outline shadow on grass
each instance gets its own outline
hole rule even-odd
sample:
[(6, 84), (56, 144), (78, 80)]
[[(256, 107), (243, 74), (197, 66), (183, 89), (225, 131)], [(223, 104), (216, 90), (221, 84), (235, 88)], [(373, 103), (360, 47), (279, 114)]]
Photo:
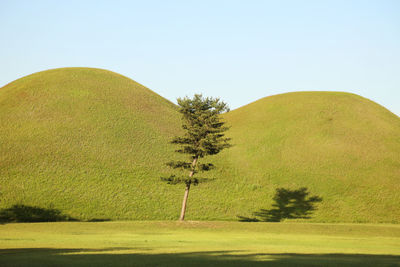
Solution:
[[(40, 207), (17, 204), (12, 206), (12, 207), (0, 210), (0, 223), (27, 222), (49, 222), (72, 221), (80, 221), (77, 219), (62, 213), (60, 210), (50, 208), (42, 208)], [(92, 219), (88, 222), (97, 222), (110, 221), (109, 219)]]
[(50, 208), (44, 208), (17, 204), (9, 208), (0, 210), (0, 222), (4, 223), (19, 222), (47, 222), (68, 221), (78, 221), (76, 219), (64, 214), (60, 211), (56, 209)]
[[(307, 254), (285, 253), (260, 253), (254, 254), (243, 251), (216, 251), (156, 254), (151, 251), (147, 255), (146, 248), (127, 248), (93, 249), (57, 249), (35, 248), (11, 249), (0, 249), (0, 265), (3, 266), (398, 266), (400, 263), (400, 256), (390, 255), (352, 254)], [(140, 254), (137, 250), (141, 250)]]
[(278, 188), (273, 199), (275, 202), (272, 209), (268, 210), (266, 209), (262, 209), (256, 212), (252, 212), (255, 217), (236, 216), (239, 218), (239, 221), (246, 222), (256, 222), (260, 221), (269, 222), (279, 222), (285, 219), (309, 219), (311, 214), (315, 209), (315, 203), (321, 202), (322, 198), (318, 196), (310, 196), (307, 187), (303, 187), (297, 190), (293, 190), (282, 188)]

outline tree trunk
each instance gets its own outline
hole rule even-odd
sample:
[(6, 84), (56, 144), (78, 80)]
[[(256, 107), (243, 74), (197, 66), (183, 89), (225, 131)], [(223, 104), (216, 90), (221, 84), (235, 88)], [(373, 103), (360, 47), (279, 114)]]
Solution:
[[(186, 186), (183, 200), (181, 212), (179, 220), (182, 221), (184, 220), (186, 210), (187, 202), (188, 197), (191, 183), (190, 182), (186, 184)], [(198, 159), (199, 158), (195, 157), (192, 163), (192, 169), (189, 175), (190, 179), (192, 176), (193, 178), (195, 167)]]
[(188, 184), (190, 183), (186, 184), (186, 186), (183, 200), (181, 212), (179, 220), (182, 221), (184, 220), (186, 208), (187, 201), (190, 188), (190, 184)]

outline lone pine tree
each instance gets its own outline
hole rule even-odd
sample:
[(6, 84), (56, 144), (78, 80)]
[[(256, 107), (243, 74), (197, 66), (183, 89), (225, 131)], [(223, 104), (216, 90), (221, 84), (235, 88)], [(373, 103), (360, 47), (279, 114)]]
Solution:
[(184, 183), (186, 186), (179, 220), (184, 220), (190, 186), (196, 185), (206, 179), (195, 178), (194, 175), (200, 171), (208, 171), (214, 168), (214, 165), (210, 163), (199, 163), (205, 156), (218, 154), (222, 150), (231, 146), (228, 142), (231, 138), (225, 138), (223, 133), (228, 129), (221, 120), (219, 115), (224, 112), (229, 110), (228, 106), (218, 98), (203, 97), (201, 94), (197, 94), (191, 99), (187, 97), (177, 99), (179, 107), (179, 111), (182, 115), (182, 126), (185, 135), (176, 137), (170, 142), (181, 146), (176, 152), (190, 155), (187, 161), (172, 161), (167, 163), (168, 167), (189, 171), (188, 176), (177, 177), (175, 174), (167, 178), (161, 178), (165, 181), (170, 184)]

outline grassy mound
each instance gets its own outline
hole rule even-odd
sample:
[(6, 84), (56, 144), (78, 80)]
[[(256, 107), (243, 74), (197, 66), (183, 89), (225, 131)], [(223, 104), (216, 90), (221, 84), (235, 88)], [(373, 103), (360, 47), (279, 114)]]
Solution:
[[(78, 220), (127, 219), (176, 219), (179, 214), (184, 187), (163, 184), (159, 176), (171, 173), (164, 163), (177, 156), (168, 141), (180, 131), (180, 118), (175, 105), (134, 81), (115, 73), (99, 69), (77, 68), (63, 68), (36, 73), (13, 82), (0, 89), (0, 208), (6, 209), (16, 204), (56, 211)], [(284, 194), (303, 193), (303, 203), (307, 192), (323, 201), (315, 204), (316, 210), (309, 221), (320, 222), (400, 222), (400, 182), (400, 118), (373, 102), (353, 94), (326, 92), (298, 92), (265, 98), (223, 115), (231, 129), (227, 133), (232, 139), (233, 147), (210, 159), (218, 168), (205, 175), (216, 180), (191, 188), (186, 219), (207, 220), (236, 220), (238, 216), (252, 218), (253, 211), (260, 215), (270, 214), (276, 189), (281, 187)], [(273, 213), (282, 217), (290, 207), (275, 209)], [(287, 206), (305, 206), (288, 201)]]
[[(45, 208), (56, 208), (66, 212), (71, 216), (82, 219), (101, 218), (138, 219), (168, 217), (164, 212), (165, 207), (173, 207), (174, 201), (167, 198), (161, 204), (160, 200), (165, 197), (164, 191), (154, 187), (154, 183), (159, 180), (159, 174), (164, 168), (162, 163), (168, 160), (174, 153), (168, 142), (180, 126), (180, 121), (175, 105), (134, 81), (113, 72), (98, 69), (78, 68), (63, 68), (36, 73), (13, 82), (0, 89), (0, 163), (1, 199), (0, 204), (3, 208), (16, 204), (23, 204)], [(167, 191), (174, 195), (174, 191)]]
[(306, 186), (311, 195), (322, 197), (312, 221), (326, 222), (400, 222), (400, 133), (400, 119), (380, 105), (354, 94), (335, 92), (296, 92), (264, 98), (226, 114), (225, 118), (231, 126), (230, 134), (235, 146), (220, 155), (219, 162), (224, 164), (224, 170), (220, 175), (229, 179), (229, 187), (224, 187), (225, 195), (229, 197), (234, 213), (251, 217), (251, 213), (270, 208), (276, 187), (295, 190)]

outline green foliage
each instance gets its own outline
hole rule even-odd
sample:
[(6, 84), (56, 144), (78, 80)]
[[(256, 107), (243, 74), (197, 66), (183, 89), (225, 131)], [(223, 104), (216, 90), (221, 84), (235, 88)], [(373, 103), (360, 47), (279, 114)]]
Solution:
[[(174, 185), (179, 184), (186, 183), (188, 182), (188, 178), (187, 176), (183, 176), (171, 175), (168, 177), (161, 177), (161, 180), (167, 183), (168, 184)], [(190, 183), (194, 185), (198, 185), (200, 183), (209, 182), (215, 180), (214, 178), (207, 178), (195, 177), (191, 177), (190, 179)]]
[(198, 160), (208, 155), (213, 155), (217, 154), (224, 149), (230, 147), (229, 138), (224, 137), (223, 132), (229, 129), (221, 119), (219, 115), (229, 110), (228, 105), (217, 98), (204, 97), (197, 93), (192, 99), (188, 98), (178, 98), (179, 111), (182, 115), (182, 127), (185, 135), (174, 137), (170, 143), (180, 145), (176, 152), (184, 154), (189, 154), (190, 161), (171, 161), (165, 164), (174, 169), (190, 170), (189, 176), (184, 178), (173, 175), (167, 178), (160, 178), (164, 181), (166, 181), (170, 184), (184, 183), (197, 185), (201, 180), (192, 176), (198, 171), (208, 171), (215, 168), (214, 164), (210, 163), (198, 163)]
[(161, 177), (161, 180), (165, 181), (169, 184), (185, 183), (186, 185), (180, 218), (183, 222), (186, 211), (186, 205), (191, 184), (197, 185), (204, 180), (193, 176), (199, 171), (209, 171), (214, 168), (214, 164), (210, 163), (205, 163), (199, 164), (198, 160), (208, 155), (213, 155), (217, 154), (224, 149), (231, 146), (228, 142), (231, 138), (225, 138), (223, 133), (228, 129), (220, 119), (220, 114), (229, 110), (228, 106), (218, 98), (214, 99), (209, 97), (205, 98), (201, 95), (197, 94), (191, 99), (186, 97), (182, 99), (178, 98), (179, 111), (182, 115), (182, 127), (184, 131), (184, 135), (175, 137), (170, 143), (182, 146), (176, 152), (189, 155), (190, 162), (180, 161), (171, 161), (165, 164), (174, 169), (190, 169), (188, 177), (183, 178), (172, 175), (167, 178)]
[(228, 129), (220, 119), (220, 114), (229, 110), (228, 105), (217, 98), (216, 99), (208, 97), (204, 98), (201, 95), (197, 94), (191, 99), (186, 97), (177, 99), (179, 107), (179, 112), (183, 115), (182, 127), (185, 131), (184, 136), (174, 138), (172, 143), (183, 146), (177, 152), (190, 154), (192, 158), (201, 158), (207, 155), (213, 155), (219, 153), (221, 150), (230, 146), (228, 143), (229, 138), (224, 138), (224, 134), (221, 134)]

